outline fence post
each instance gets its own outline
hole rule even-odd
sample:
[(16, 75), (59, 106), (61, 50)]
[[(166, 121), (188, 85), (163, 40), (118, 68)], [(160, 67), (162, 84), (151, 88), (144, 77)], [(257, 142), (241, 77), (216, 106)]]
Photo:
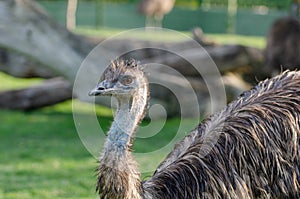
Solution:
[(104, 25), (103, 22), (104, 24), (103, 19), (103, 8), (104, 0), (97, 0), (95, 1), (96, 5), (95, 7), (96, 9), (95, 18), (95, 22), (96, 24), (95, 23), (96, 28), (98, 28)]
[(67, 6), (66, 17), (66, 25), (67, 29), (71, 30), (75, 29), (76, 25), (76, 18), (77, 4), (77, 0), (68, 0)]
[(237, 7), (238, 7), (237, 0), (228, 0), (228, 28), (227, 32), (232, 34), (236, 33), (236, 23)]

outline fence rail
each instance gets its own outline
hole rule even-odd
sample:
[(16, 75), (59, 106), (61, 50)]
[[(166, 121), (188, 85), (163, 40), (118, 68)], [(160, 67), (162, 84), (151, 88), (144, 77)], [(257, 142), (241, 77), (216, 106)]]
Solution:
[[(293, 0), (236, 0), (237, 5), (238, 7), (247, 8), (252, 8), (255, 6), (266, 6), (269, 8), (283, 9), (287, 9), (290, 5), (292, 1)], [(215, 6), (227, 6), (230, 0), (201, 0), (202, 5)]]

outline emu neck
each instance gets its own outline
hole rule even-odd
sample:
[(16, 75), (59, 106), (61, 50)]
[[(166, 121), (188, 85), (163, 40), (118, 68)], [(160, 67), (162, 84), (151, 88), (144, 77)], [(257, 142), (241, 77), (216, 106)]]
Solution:
[(140, 90), (132, 99), (128, 97), (117, 97), (118, 103), (118, 108), (113, 122), (108, 135), (108, 142), (109, 140), (114, 146), (123, 147), (125, 150), (127, 147), (131, 147), (133, 139), (137, 129), (139, 122), (143, 119), (146, 106), (147, 102), (147, 94), (145, 98), (143, 90)]
[(140, 179), (140, 173), (136, 162), (131, 153), (133, 138), (140, 120), (143, 118), (148, 98), (148, 88), (146, 84), (136, 92), (133, 98), (126, 97), (126, 96), (117, 98), (118, 102), (118, 108), (107, 138), (102, 156), (100, 160), (97, 190), (99, 191), (101, 198), (128, 199), (142, 199), (142, 191)]
[(130, 143), (130, 137), (132, 137), (134, 133), (133, 126), (131, 119), (130, 106), (130, 99), (128, 98), (118, 98), (118, 108), (116, 111), (115, 117), (108, 134), (107, 142), (110, 142), (110, 145), (107, 147), (121, 147), (125, 150)]

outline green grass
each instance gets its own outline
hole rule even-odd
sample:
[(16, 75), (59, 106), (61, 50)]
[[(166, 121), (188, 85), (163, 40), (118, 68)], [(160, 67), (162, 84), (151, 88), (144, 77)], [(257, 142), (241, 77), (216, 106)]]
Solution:
[(37, 111), (31, 112), (7, 111), (1, 110), (0, 116), (1, 120), (0, 131), (0, 198), (6, 198), (8, 199), (19, 198), (94, 198), (93, 181), (93, 172), (95, 165), (95, 161), (84, 148), (79, 139), (74, 128), (73, 121), (71, 113), (63, 113), (54, 111)]
[(94, 37), (104, 38), (108, 38), (112, 36), (117, 36), (117, 38), (138, 39), (142, 40), (157, 41), (171, 42), (176, 41), (186, 40), (185, 33), (181, 34), (177, 32), (170, 30), (160, 31), (160, 32), (149, 29), (148, 31), (144, 31), (144, 28), (140, 28), (127, 30), (119, 29), (108, 28), (102, 29), (92, 29), (82, 28), (78, 27), (75, 31), (80, 34), (88, 35)]
[(10, 89), (14, 89), (25, 88), (31, 85), (33, 85), (37, 84), (41, 82), (41, 79), (37, 78), (26, 79), (20, 78), (16, 78), (0, 72), (0, 91)]
[(254, 47), (261, 48), (265, 48), (266, 42), (265, 37), (255, 36), (249, 36), (237, 35), (229, 34), (225, 35), (215, 34), (209, 34), (208, 37), (209, 38), (213, 41), (219, 44), (237, 44)]
[[(66, 102), (57, 106), (45, 108), (41, 110), (29, 112), (11, 111), (1, 110), (0, 115), (1, 120), (0, 131), (0, 198), (12, 199), (53, 198), (95, 198), (94, 188), (96, 179), (94, 170), (97, 165), (96, 160), (84, 147), (78, 136), (75, 128), (71, 111), (71, 102)], [(133, 150), (141, 154), (157, 150), (164, 146), (175, 137), (179, 120), (174, 119), (168, 121), (162, 131), (153, 137), (146, 139), (137, 139)], [(148, 171), (156, 167), (168, 151), (163, 151), (165, 152), (152, 155), (150, 161), (148, 156), (138, 158), (142, 171)], [(113, 117), (99, 116), (101, 119), (101, 126), (107, 130)], [(143, 174), (143, 179), (152, 172)], [(80, 113), (86, 117), (90, 116), (86, 113)], [(191, 121), (186, 121), (187, 128)]]
[[(153, 32), (149, 31), (143, 32), (145, 31), (137, 31), (135, 32), (131, 31), (130, 34), (126, 34), (126, 30), (109, 28), (101, 29), (97, 29), (78, 27), (76, 30), (77, 33), (91, 36), (95, 37), (106, 38), (120, 34), (125, 38), (142, 39), (160, 41), (169, 41), (171, 42), (176, 41), (180, 41), (187, 38), (184, 37), (176, 31), (163, 31), (159, 33), (155, 32), (155, 37), (153, 36)], [(218, 44), (239, 44), (254, 47), (261, 48), (265, 48), (266, 42), (265, 37), (255, 36), (248, 36), (229, 34), (223, 35), (225, 34), (205, 34), (208, 38)], [(179, 32), (189, 37), (191, 37), (191, 32)]]

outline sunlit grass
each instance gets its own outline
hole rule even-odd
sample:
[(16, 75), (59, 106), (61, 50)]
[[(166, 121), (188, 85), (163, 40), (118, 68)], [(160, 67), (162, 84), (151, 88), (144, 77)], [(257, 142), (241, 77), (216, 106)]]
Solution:
[(261, 48), (265, 48), (266, 42), (265, 37), (257, 36), (246, 36), (240, 35), (226, 34), (209, 34), (208, 37), (209, 38), (216, 43), (223, 44), (237, 44), (254, 47)]
[(39, 78), (30, 78), (32, 79), (19, 78), (13, 77), (4, 73), (0, 72), (0, 91), (11, 89), (16, 89), (28, 87), (28, 86), (40, 83), (42, 80)]
[(117, 36), (117, 38), (136, 39), (141, 40), (158, 41), (171, 42), (178, 41), (187, 40), (190, 35), (189, 34), (189, 33), (182, 32), (178, 35), (179, 32), (171, 30), (165, 29), (162, 32), (161, 30), (157, 31), (156, 30), (152, 28), (148, 29), (140, 28), (127, 30), (121, 29), (114, 29), (110, 28), (100, 29), (93, 29), (81, 28), (79, 27), (74, 31), (80, 34), (88, 35), (94, 37), (104, 38), (108, 38)]
[(3, 111), (0, 112), (1, 123), (0, 128), (0, 188), (3, 198), (75, 198), (79, 198), (82, 196), (89, 198), (94, 197), (93, 185), (94, 179), (93, 178), (96, 160), (87, 152), (78, 138), (74, 126), (71, 114), (60, 113), (55, 111), (45, 113), (41, 111), (27, 112)]
[[(177, 41), (181, 41), (184, 39), (188, 39), (188, 37), (192, 37), (192, 33), (187, 31), (183, 32), (179, 32), (170, 30), (168, 31), (162, 31), (159, 33), (155, 32), (155, 38), (152, 31), (141, 31), (143, 28), (139, 29), (140, 31), (132, 32), (134, 31), (130, 30), (130, 34), (125, 34), (128, 30), (108, 28), (99, 29), (89, 28), (78, 27), (76, 30), (77, 33), (83, 34), (96, 37), (104, 38), (108, 38), (122, 33), (122, 36), (126, 38), (143, 39), (153, 41), (171, 41), (169, 42)], [(208, 38), (217, 44), (237, 44), (254, 47), (260, 48), (264, 48), (266, 44), (265, 37), (259, 36), (247, 36), (231, 34), (205, 34)], [(186, 38), (182, 35), (188, 36)]]
[[(69, 104), (65, 103), (66, 108), (62, 112), (49, 108), (42, 110), (30, 112), (10, 111), (1, 110), (0, 115), (1, 120), (0, 133), (0, 192), (4, 198), (94, 198), (95, 194), (94, 189), (96, 180), (94, 171), (97, 165), (96, 160), (84, 147), (77, 134), (74, 124), (71, 112), (67, 113)], [(137, 139), (134, 148), (134, 153), (138, 153), (142, 154), (138, 159), (141, 166), (141, 170), (148, 172), (143, 175), (144, 178), (152, 173), (159, 163), (165, 156), (168, 151), (161, 151), (151, 156), (147, 156), (147, 152), (158, 150), (163, 146), (168, 144), (173, 138), (177, 136), (177, 128), (179, 121), (176, 119), (167, 121), (162, 131), (152, 138), (144, 139)], [(108, 129), (112, 118), (99, 116), (101, 119), (103, 128)]]

